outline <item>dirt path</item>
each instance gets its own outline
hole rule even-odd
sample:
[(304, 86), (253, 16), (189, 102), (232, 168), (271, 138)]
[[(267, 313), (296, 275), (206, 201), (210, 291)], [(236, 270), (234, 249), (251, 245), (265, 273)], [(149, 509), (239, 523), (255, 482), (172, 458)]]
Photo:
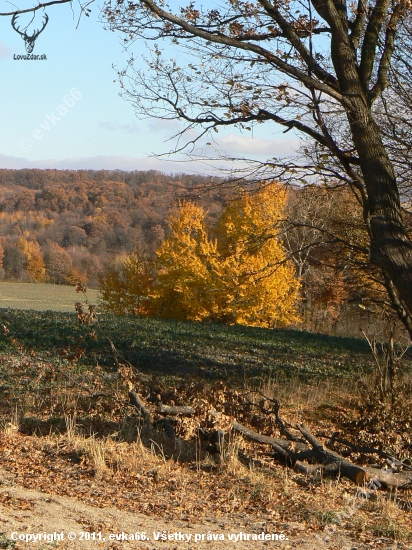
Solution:
[[(343, 533), (335, 534), (330, 541), (319, 542), (313, 534), (308, 535), (304, 524), (283, 524), (278, 526), (266, 521), (259, 522), (244, 514), (240, 517), (231, 517), (215, 519), (209, 518), (200, 524), (184, 521), (167, 522), (162, 519), (124, 511), (111, 507), (102, 508), (89, 506), (76, 499), (49, 494), (16, 486), (6, 472), (0, 470), (0, 534), (0, 548), (8, 548), (16, 550), (30, 548), (42, 549), (55, 548), (66, 548), (71, 550), (90, 549), (117, 550), (121, 548), (129, 548), (145, 550), (190, 550), (195, 548), (199, 550), (224, 549), (249, 550), (273, 548), (311, 550), (370, 550), (371, 548), (408, 550), (412, 547), (399, 544), (379, 544), (375, 546), (358, 544)], [(42, 540), (26, 542), (18, 540), (14, 546), (9, 542), (12, 538), (12, 532), (14, 538), (31, 534), (57, 534), (62, 539), (49, 542)], [(268, 540), (252, 540), (252, 536), (263, 533), (272, 535), (283, 533), (286, 539), (282, 541)], [(133, 540), (135, 533), (145, 533), (149, 540), (141, 541)], [(250, 540), (241, 540), (240, 533), (249, 534)], [(96, 533), (96, 540), (87, 540), (91, 533)], [(163, 533), (169, 536), (170, 540), (165, 541), (160, 538)], [(75, 533), (75, 540), (68, 540), (71, 533)], [(124, 539), (116, 539), (116, 535)]]

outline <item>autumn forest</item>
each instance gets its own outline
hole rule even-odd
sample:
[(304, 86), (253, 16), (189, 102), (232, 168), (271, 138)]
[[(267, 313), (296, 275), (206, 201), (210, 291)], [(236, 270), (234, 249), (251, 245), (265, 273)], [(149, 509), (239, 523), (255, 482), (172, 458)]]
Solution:
[(1, 276), (3, 280), (70, 285), (80, 282), (88, 287), (102, 289), (103, 307), (117, 313), (262, 326), (293, 326), (322, 332), (357, 335), (359, 321), (375, 323), (381, 312), (383, 285), (367, 261), (366, 233), (357, 207), (351, 195), (338, 187), (285, 187), (273, 182), (257, 186), (247, 181), (228, 184), (222, 180), (183, 174), (171, 176), (156, 172), (25, 170), (0, 170)]
[(71, 284), (79, 279), (90, 286), (96, 286), (101, 269), (116, 257), (134, 251), (136, 242), (143, 243), (150, 250), (154, 250), (164, 238), (168, 209), (176, 197), (184, 192), (184, 178), (169, 178), (155, 172), (91, 172), (45, 170), (0, 170), (1, 207), (1, 228), (3, 255), (2, 276), (6, 279), (40, 282), (47, 281), (58, 284)]

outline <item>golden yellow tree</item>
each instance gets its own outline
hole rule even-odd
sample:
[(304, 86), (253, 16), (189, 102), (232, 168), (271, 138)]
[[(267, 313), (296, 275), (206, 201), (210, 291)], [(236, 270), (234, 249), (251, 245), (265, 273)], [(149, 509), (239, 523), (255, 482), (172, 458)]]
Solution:
[(299, 286), (292, 264), (286, 260), (285, 252), (279, 238), (279, 226), (286, 203), (286, 191), (280, 185), (272, 184), (252, 193), (242, 192), (227, 205), (213, 230), (207, 227), (204, 210), (191, 202), (181, 203), (177, 213), (169, 218), (169, 234), (158, 249), (154, 267), (155, 271), (146, 286), (147, 271), (140, 256), (129, 256), (116, 265), (110, 266), (101, 280), (101, 292), (108, 309), (118, 313), (139, 312), (143, 314), (175, 319), (199, 321), (203, 320), (269, 327), (286, 325), (298, 320), (296, 310)]
[(205, 222), (205, 213), (201, 208), (191, 203), (182, 204), (178, 214), (170, 219), (170, 235), (163, 243), (158, 252), (158, 288), (159, 315), (178, 319), (205, 320), (260, 326), (286, 325), (297, 321), (296, 306), (300, 286), (291, 263), (286, 261), (285, 252), (279, 239), (279, 226), (287, 200), (285, 189), (277, 184), (271, 184), (253, 192), (239, 191), (239, 197), (229, 202), (214, 229), (212, 239)]
[(22, 252), (25, 258), (25, 269), (29, 275), (32, 281), (39, 282), (44, 282), (46, 275), (46, 268), (43, 259), (40, 246), (38, 242), (34, 240), (29, 240), (23, 237), (18, 239), (17, 245), (18, 249)]
[(298, 321), (296, 307), (299, 291), (299, 283), (292, 263), (286, 260), (285, 252), (279, 237), (280, 224), (286, 205), (287, 197), (286, 190), (278, 184), (271, 184), (251, 192), (240, 191), (239, 196), (228, 204), (218, 222), (215, 231), (220, 259), (215, 268), (216, 284), (220, 289), (216, 294), (217, 308), (221, 319), (233, 323), (267, 327), (282, 326)]
[(163, 242), (157, 252), (157, 261), (158, 277), (157, 292), (158, 316), (178, 319), (197, 320), (209, 319), (215, 309), (214, 266), (217, 256), (217, 250), (216, 243), (209, 238), (205, 220), (205, 213), (202, 208), (189, 201), (180, 205), (179, 212), (169, 218), (170, 234)]

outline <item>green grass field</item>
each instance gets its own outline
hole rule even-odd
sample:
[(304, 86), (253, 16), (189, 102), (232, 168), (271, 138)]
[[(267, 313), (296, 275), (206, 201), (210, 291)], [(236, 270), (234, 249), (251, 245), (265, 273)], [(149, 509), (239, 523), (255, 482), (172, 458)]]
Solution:
[(123, 357), (143, 371), (173, 378), (180, 378), (197, 373), (204, 379), (236, 379), (237, 381), (268, 378), (298, 377), (302, 380), (349, 377), (356, 371), (360, 372), (371, 367), (371, 358), (367, 345), (363, 340), (334, 337), (294, 330), (274, 330), (240, 326), (232, 326), (110, 315), (103, 312), (99, 317), (99, 321), (90, 327), (79, 324), (74, 313), (9, 309), (0, 309), (0, 323), (6, 326), (9, 332), (6, 336), (0, 336), (0, 353), (15, 352), (14, 339), (27, 350), (32, 350), (39, 354), (48, 353), (58, 362), (60, 350), (75, 346), (80, 342), (85, 351), (80, 361), (86, 365), (98, 363), (110, 369), (116, 366), (109, 338)]
[[(4, 282), (0, 284), (0, 308), (8, 308), (26, 310), (72, 312), (74, 311), (74, 303), (83, 299), (75, 290), (74, 286), (68, 286), (48, 284), (22, 283), (16, 283)], [(96, 290), (88, 290), (88, 294), (89, 300), (93, 303), (97, 303), (99, 292)]]

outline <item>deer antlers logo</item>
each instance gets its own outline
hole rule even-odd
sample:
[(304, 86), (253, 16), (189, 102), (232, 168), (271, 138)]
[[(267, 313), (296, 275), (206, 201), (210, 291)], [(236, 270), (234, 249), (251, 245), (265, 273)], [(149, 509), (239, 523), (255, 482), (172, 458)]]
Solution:
[(23, 33), (16, 24), (18, 18), (18, 14), (14, 14), (12, 20), (12, 25), (13, 29), (23, 37), (25, 44), (26, 51), (29, 55), (33, 51), (35, 44), (36, 40), (42, 31), (43, 31), (47, 24), (49, 19), (47, 14), (44, 14), (43, 25), (41, 29), (34, 31), (30, 37), (25, 30)]

